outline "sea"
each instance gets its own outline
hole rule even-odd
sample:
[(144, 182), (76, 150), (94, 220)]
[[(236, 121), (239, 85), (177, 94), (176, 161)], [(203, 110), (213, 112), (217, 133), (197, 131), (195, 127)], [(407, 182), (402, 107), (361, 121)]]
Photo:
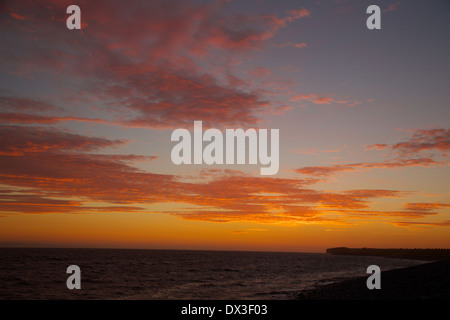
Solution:
[[(0, 248), (0, 300), (70, 300), (74, 299), (81, 300), (291, 300), (301, 291), (359, 276), (370, 276), (366, 272), (369, 265), (378, 265), (382, 271), (412, 266), (425, 263), (422, 261), (363, 256), (344, 256), (315, 253), (258, 252), (224, 251), (154, 250), (122, 249)], [(66, 271), (71, 264), (80, 267), (80, 279), (81, 289), (68, 289), (66, 281), (72, 275)]]

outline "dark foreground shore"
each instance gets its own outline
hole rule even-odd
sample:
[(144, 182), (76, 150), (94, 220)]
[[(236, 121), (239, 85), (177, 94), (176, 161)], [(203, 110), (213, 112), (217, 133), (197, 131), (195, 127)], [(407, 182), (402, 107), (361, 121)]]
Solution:
[(377, 289), (369, 290), (366, 285), (366, 281), (369, 276), (352, 279), (337, 283), (324, 286), (298, 294), (296, 300), (450, 300), (450, 260), (442, 260), (411, 267), (386, 271), (381, 273), (381, 289)]

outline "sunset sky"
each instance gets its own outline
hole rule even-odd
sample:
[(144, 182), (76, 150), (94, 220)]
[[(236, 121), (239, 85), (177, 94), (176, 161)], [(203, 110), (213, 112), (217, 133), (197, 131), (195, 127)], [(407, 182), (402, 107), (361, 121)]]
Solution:
[[(340, 246), (359, 247), (450, 248), (450, 5), (449, 1), (343, 0), (285, 1), (257, 0), (175, 1), (56, 1), (17, 0), (0, 3), (0, 246), (91, 247), (126, 248), (248, 250), (324, 252), (325, 248)], [(280, 129), (280, 169), (275, 176), (260, 176), (259, 165), (176, 165), (171, 162), (172, 132), (179, 127), (192, 131), (196, 119), (212, 129)], [(67, 30), (67, 7), (74, 3), (81, 8), (82, 30)], [(381, 7), (381, 30), (368, 30), (366, 8), (373, 3)]]

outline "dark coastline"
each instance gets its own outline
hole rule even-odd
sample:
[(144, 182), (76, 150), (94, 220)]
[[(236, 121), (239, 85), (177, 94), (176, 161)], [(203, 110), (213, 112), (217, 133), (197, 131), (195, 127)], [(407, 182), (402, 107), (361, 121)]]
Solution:
[[(300, 293), (296, 296), (295, 300), (450, 300), (450, 260), (448, 257), (448, 249), (429, 250), (425, 249), (366, 249), (333, 248), (326, 251), (330, 254), (357, 255), (369, 255), (410, 259), (428, 261), (430, 262), (415, 266), (381, 272), (381, 289), (368, 289), (366, 283), (367, 279), (370, 275), (347, 280), (337, 283), (326, 285)], [(401, 250), (403, 250), (403, 255), (397, 253)], [(417, 255), (413, 255), (413, 250), (416, 250)], [(434, 261), (429, 261), (434, 257)]]
[(374, 248), (356, 248), (338, 247), (336, 248), (330, 248), (326, 250), (327, 254), (341, 255), (362, 256), (378, 256), (390, 258), (405, 259), (420, 260), (427, 261), (446, 260), (450, 259), (450, 249), (413, 249), (391, 248), (386, 249)]

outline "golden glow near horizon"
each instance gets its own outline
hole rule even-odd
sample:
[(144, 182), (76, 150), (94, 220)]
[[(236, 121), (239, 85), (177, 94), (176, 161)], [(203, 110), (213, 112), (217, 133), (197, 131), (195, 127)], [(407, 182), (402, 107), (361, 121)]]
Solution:
[[(81, 30), (65, 28), (66, 4), (60, 2), (22, 0), (7, 2), (0, 16), (4, 24), (0, 36), (0, 246), (92, 247), (323, 252), (329, 246), (363, 247), (450, 248), (449, 122), (448, 61), (450, 50), (446, 30), (440, 26), (449, 22), (442, 4), (427, 7), (416, 3), (382, 7), (382, 28), (371, 31), (365, 25), (367, 1), (319, 2), (258, 1), (257, 6), (244, 6), (240, 1), (203, 3), (177, 0), (169, 7), (162, 0), (135, 3), (122, 1), (79, 1), (82, 15)], [(179, 128), (193, 132), (193, 121), (202, 121), (203, 132), (214, 127), (224, 133), (228, 129), (279, 129), (279, 162), (274, 159), (272, 175), (260, 175), (263, 161), (219, 164), (176, 165), (171, 161), (172, 133)]]

